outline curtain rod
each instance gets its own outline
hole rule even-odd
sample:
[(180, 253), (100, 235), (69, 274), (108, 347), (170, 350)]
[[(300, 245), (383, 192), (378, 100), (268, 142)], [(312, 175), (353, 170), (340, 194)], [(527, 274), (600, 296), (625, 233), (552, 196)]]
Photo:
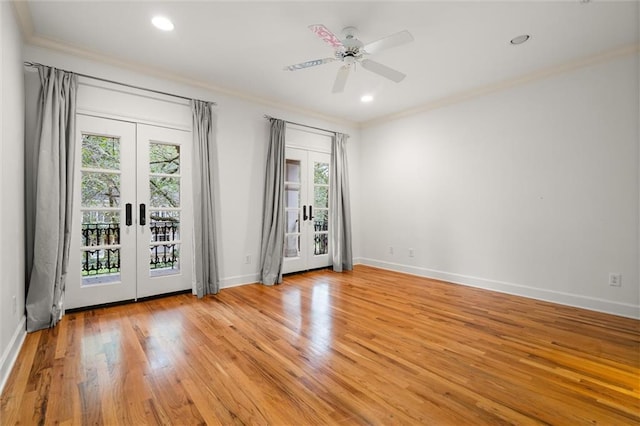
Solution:
[[(308, 125), (290, 121), (286, 120), (281, 120), (286, 123), (304, 127), (313, 129), (317, 130), (334, 134), (337, 134), (338, 132), (321, 128)], [(264, 118), (270, 119), (274, 119), (275, 117), (270, 116), (266, 114), (265, 113)], [(347, 137), (350, 135), (346, 135)]]
[[(173, 97), (185, 100), (199, 100), (197, 99), (188, 97), (174, 94), (153, 89), (146, 88), (139, 86), (128, 84), (107, 79), (103, 78), (75, 72), (70, 71), (59, 68), (56, 68), (62, 70), (60, 71), (70, 72), (78, 76), (100, 81), (115, 84), (122, 86), (154, 93)], [(24, 66), (30, 67), (43, 66), (47, 66), (42, 64), (34, 62), (24, 61)], [(207, 101), (201, 101), (209, 103), (213, 105), (217, 105), (217, 102)]]

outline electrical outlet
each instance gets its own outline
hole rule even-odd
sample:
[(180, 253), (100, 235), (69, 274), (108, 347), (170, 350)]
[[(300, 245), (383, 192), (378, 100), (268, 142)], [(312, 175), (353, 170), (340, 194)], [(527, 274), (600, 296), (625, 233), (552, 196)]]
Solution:
[(17, 312), (17, 299), (15, 295), (13, 296), (12, 297), (12, 312), (14, 316)]
[(246, 255), (245, 256), (244, 263), (247, 264), (251, 264), (251, 256), (252, 255), (248, 254)]
[(408, 253), (409, 253), (409, 257), (414, 257), (414, 250), (413, 248), (409, 248)]
[(609, 284), (610, 286), (621, 287), (622, 281), (622, 274), (618, 273), (609, 273)]
[(389, 246), (389, 254), (392, 254), (393, 256), (394, 252), (394, 248), (391, 246)]

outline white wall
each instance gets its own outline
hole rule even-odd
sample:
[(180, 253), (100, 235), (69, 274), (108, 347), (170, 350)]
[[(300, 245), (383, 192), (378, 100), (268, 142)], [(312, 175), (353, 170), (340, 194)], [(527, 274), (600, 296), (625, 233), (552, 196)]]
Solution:
[[(461, 283), (635, 317), (640, 317), (638, 264), (639, 260), (638, 57), (632, 56), (598, 64), (457, 104), (367, 128), (362, 131), (361, 173), (362, 241), (363, 263)], [(609, 272), (623, 273), (622, 287), (609, 287)], [(416, 257), (409, 257), (409, 249), (413, 249)]]
[[(220, 257), (220, 270), (223, 287), (255, 282), (259, 279), (258, 267), (262, 221), (262, 208), (264, 185), (264, 176), (269, 130), (268, 120), (264, 118), (265, 114), (284, 119), (350, 134), (349, 145), (352, 171), (357, 178), (359, 129), (353, 126), (329, 122), (298, 112), (237, 97), (214, 92), (210, 90), (155, 77), (41, 48), (26, 46), (24, 50), (25, 59), (69, 70), (148, 88), (200, 99), (216, 101), (218, 162), (217, 173), (219, 180), (218, 224)], [(352, 179), (352, 191), (358, 191), (358, 179)], [(244, 264), (247, 255), (251, 256), (251, 264)], [(358, 214), (357, 205), (352, 207), (354, 216)], [(360, 242), (356, 240), (354, 244), (356, 252)]]
[[(24, 171), (22, 166), (24, 159), (24, 96), (23, 92), (21, 38), (11, 3), (0, 2), (0, 52), (1, 57), (0, 70), (0, 180), (0, 272), (0, 392), (3, 387), (25, 335), (24, 300), (25, 273), (24, 214)], [(13, 303), (14, 296), (16, 300), (15, 313)]]

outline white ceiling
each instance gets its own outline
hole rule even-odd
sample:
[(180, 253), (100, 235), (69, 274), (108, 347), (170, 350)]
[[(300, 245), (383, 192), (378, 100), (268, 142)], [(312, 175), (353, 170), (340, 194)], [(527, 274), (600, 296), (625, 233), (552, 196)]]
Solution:
[[(46, 39), (157, 70), (161, 70), (229, 91), (359, 123), (442, 101), (487, 87), (638, 43), (638, 1), (600, 1), (582, 2), (576, 0), (548, 2), (529, 1), (491, 2), (396, 2), (362, 1), (347, 2), (285, 1), (272, 2), (174, 1), (27, 1), (36, 40)], [(408, 74), (402, 83), (394, 83), (360, 68), (350, 76), (343, 94), (331, 94), (331, 88), (339, 66), (337, 62), (295, 72), (283, 71), (282, 66), (333, 55), (331, 48), (315, 36), (306, 26), (321, 22), (339, 36), (343, 27), (354, 26), (359, 29), (359, 38), (366, 43), (405, 29), (416, 38), (412, 43), (379, 53), (371, 58)], [(158, 13), (168, 17), (175, 23), (175, 32), (163, 33), (153, 27), (149, 20)], [(531, 39), (523, 45), (513, 46), (508, 41), (521, 34), (531, 34)], [(374, 94), (375, 101), (363, 105), (359, 98), (366, 93)]]

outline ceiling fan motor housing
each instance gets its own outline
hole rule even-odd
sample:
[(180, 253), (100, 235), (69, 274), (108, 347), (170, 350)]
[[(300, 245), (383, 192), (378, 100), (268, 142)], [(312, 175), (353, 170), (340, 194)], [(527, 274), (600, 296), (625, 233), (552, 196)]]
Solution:
[(364, 45), (361, 41), (357, 39), (355, 34), (357, 30), (355, 27), (347, 27), (342, 30), (345, 38), (342, 42), (343, 47), (336, 50), (336, 58), (343, 61), (348, 66), (353, 64), (362, 58), (363, 54), (361, 50)]

